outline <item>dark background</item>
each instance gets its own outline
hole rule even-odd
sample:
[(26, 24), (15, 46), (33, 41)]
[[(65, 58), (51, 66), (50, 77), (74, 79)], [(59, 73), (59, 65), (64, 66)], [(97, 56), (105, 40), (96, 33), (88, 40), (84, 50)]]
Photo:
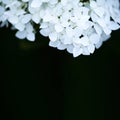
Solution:
[(26, 40), (20, 40), (15, 37), (15, 32), (7, 28), (0, 28), (0, 79), (0, 107), (1, 111), (0, 120), (7, 120), (5, 119), (14, 120), (113, 120), (120, 119), (120, 97), (119, 99), (120, 91), (120, 35), (119, 37), (120, 31), (116, 31), (112, 33), (112, 37), (106, 42), (104, 42), (103, 46), (99, 49), (95, 51), (95, 53), (89, 56), (80, 56), (74, 59), (71, 54), (70, 54), (65, 51), (60, 51), (56, 49), (52, 48), (48, 46), (48, 39), (38, 35), (37, 36), (36, 42), (29, 42)]

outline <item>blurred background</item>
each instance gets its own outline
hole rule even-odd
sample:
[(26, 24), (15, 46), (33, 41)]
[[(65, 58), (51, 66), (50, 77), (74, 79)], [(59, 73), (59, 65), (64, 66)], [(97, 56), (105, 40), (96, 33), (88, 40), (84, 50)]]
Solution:
[(113, 120), (120, 119), (120, 97), (119, 99), (120, 91), (120, 35), (119, 37), (120, 32), (119, 30), (112, 33), (112, 37), (108, 41), (103, 44), (101, 48), (95, 51), (95, 53), (89, 56), (80, 56), (74, 59), (73, 56), (65, 51), (60, 51), (54, 48), (48, 46), (49, 39), (38, 35), (35, 42), (30, 42), (26, 40), (20, 40), (15, 37), (15, 32), (7, 28), (0, 28), (0, 79), (0, 107), (1, 111), (0, 120), (7, 120), (5, 119), (14, 120)]

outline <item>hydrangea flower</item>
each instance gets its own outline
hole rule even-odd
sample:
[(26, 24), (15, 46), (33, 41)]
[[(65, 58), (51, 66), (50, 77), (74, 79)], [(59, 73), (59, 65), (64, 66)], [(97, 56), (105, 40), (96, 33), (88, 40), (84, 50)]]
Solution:
[[(7, 26), (9, 25), (7, 24), (11, 24), (13, 28), (17, 30), (16, 35), (19, 39), (23, 39), (27, 38), (30, 42), (35, 40), (35, 33), (38, 32), (42, 35), (49, 38), (50, 39), (49, 46), (55, 47), (59, 49), (59, 50), (63, 50), (65, 49), (70, 53), (72, 53), (74, 57), (76, 57), (82, 54), (83, 55), (89, 55), (95, 51), (95, 49), (100, 47), (105, 40), (109, 39), (110, 36), (112, 31), (120, 28), (120, 1), (118, 0), (63, 0), (0, 0), (0, 27)], [(36, 30), (36, 25), (39, 30), (40, 31)]]

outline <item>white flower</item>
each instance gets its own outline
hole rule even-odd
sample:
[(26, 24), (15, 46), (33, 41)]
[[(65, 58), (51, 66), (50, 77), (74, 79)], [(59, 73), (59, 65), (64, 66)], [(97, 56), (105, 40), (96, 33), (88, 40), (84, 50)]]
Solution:
[(32, 25), (33, 24), (28, 23), (27, 25), (26, 23), (25, 29), (22, 31), (17, 31), (16, 36), (17, 37), (21, 39), (25, 39), (26, 38), (30, 41), (34, 41), (35, 39), (35, 34), (34, 29)]
[[(109, 39), (110, 35), (113, 30), (118, 30), (120, 27), (120, 1), (118, 0), (89, 0), (89, 2), (81, 2), (85, 0), (29, 0), (0, 0), (0, 18), (1, 26), (8, 25), (8, 21), (17, 31), (16, 36), (17, 37), (21, 39), (27, 39), (30, 41), (34, 41), (35, 39), (35, 34), (36, 32), (40, 32), (40, 34), (46, 37), (49, 37), (50, 41), (49, 44), (50, 46), (58, 48), (59, 50), (63, 50), (65, 49), (70, 53), (72, 53), (74, 57), (76, 57), (82, 54), (83, 55), (89, 55), (95, 51), (95, 48), (99, 48), (105, 40)], [(39, 31), (36, 31), (36, 30), (35, 26), (38, 25)]]
[(39, 8), (41, 6), (42, 2), (41, 0), (32, 0), (31, 5), (31, 7), (35, 8)]

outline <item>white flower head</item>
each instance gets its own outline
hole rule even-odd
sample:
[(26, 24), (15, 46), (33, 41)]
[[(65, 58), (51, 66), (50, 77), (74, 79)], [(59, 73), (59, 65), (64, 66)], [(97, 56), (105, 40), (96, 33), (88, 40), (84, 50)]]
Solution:
[[(20, 38), (21, 39), (25, 39), (25, 38), (31, 41), (35, 41), (35, 33), (40, 31), (40, 34), (46, 37), (49, 37), (50, 41), (49, 44), (50, 46), (58, 48), (59, 50), (63, 50), (65, 49), (70, 53), (72, 53), (74, 57), (76, 57), (82, 54), (83, 55), (89, 55), (94, 52), (96, 48), (98, 48), (102, 45), (103, 41), (107, 40), (110, 36), (112, 31), (114, 30), (118, 30), (120, 27), (120, 1), (118, 0), (63, 0), (20, 0), (22, 1), (14, 0), (0, 0), (0, 18), (1, 26), (5, 25), (9, 23), (17, 30), (16, 37)], [(39, 31), (36, 31), (36, 25), (38, 25)]]

